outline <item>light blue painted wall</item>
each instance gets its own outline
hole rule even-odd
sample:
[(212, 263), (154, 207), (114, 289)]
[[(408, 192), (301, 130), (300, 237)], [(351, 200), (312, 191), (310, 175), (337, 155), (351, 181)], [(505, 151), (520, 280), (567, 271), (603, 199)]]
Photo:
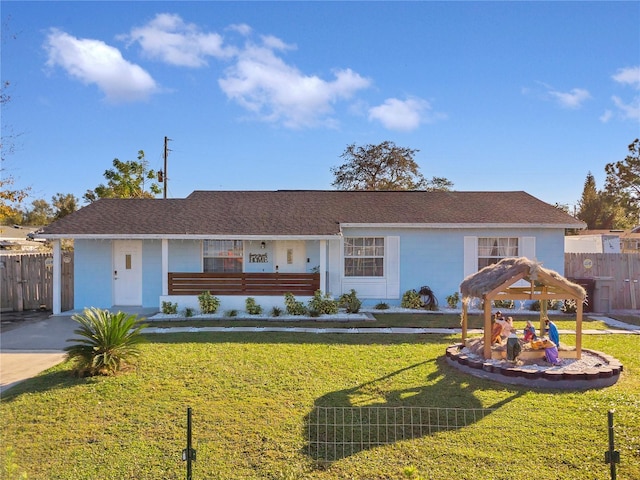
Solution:
[(162, 294), (162, 265), (161, 240), (147, 240), (142, 242), (142, 264), (143, 268), (142, 277), (143, 286), (142, 293), (142, 301), (144, 307), (157, 307), (159, 298)]
[[(492, 229), (488, 230), (466, 229), (436, 229), (430, 230), (408, 229), (379, 229), (344, 229), (344, 236), (398, 236), (400, 240), (400, 293), (427, 285), (434, 291), (441, 306), (446, 304), (446, 296), (458, 291), (464, 273), (464, 236), (532, 236), (536, 238), (536, 258), (545, 267), (564, 274), (564, 231), (560, 229)], [(91, 306), (106, 308), (112, 306), (112, 242), (103, 240), (75, 240), (75, 310)], [(162, 283), (161, 260), (161, 240), (149, 240), (143, 242), (143, 306), (156, 307), (161, 293)], [(168, 242), (169, 258), (169, 271), (202, 272), (202, 242), (198, 240), (173, 240)], [(307, 242), (308, 270), (319, 264), (318, 241)], [(365, 305), (372, 305), (381, 300), (395, 305), (400, 302), (384, 299), (368, 299)], [(273, 257), (271, 244), (266, 251)]]
[[(252, 273), (261, 273), (265, 272), (270, 273), (274, 271), (274, 259), (273, 242), (269, 241), (265, 241), (265, 247), (263, 250), (261, 246), (262, 241), (244, 241), (244, 266), (245, 272)], [(250, 254), (267, 255), (267, 262), (264, 263), (260, 262), (249, 262)]]
[(306, 255), (308, 260), (307, 264), (306, 272), (309, 273), (315, 268), (320, 266), (320, 241), (306, 241)]
[(79, 310), (90, 307), (103, 308), (111, 308), (113, 295), (112, 288), (112, 271), (113, 267), (112, 258), (112, 242), (107, 240), (74, 240), (74, 309)]
[(202, 241), (198, 240), (172, 240), (168, 242), (168, 259), (169, 263), (168, 267), (170, 272), (202, 272)]
[[(440, 305), (446, 306), (446, 297), (459, 290), (459, 286), (464, 278), (464, 236), (486, 237), (523, 236), (532, 236), (536, 238), (536, 251), (537, 261), (542, 262), (545, 267), (564, 274), (564, 230), (538, 229), (489, 229), (485, 230), (471, 229), (434, 229), (430, 230), (410, 229), (386, 229), (382, 230), (364, 229), (344, 229), (343, 236), (400, 236), (400, 290), (401, 294), (411, 289), (419, 290), (421, 286), (429, 286), (435, 293)], [(368, 306), (375, 304), (378, 300), (369, 299), (364, 303)], [(391, 300), (379, 299), (390, 304), (400, 304)]]

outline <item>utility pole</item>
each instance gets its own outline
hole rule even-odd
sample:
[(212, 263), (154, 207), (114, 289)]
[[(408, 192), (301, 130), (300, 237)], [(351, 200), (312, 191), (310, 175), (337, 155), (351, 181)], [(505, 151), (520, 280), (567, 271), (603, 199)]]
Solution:
[(170, 151), (168, 148), (168, 141), (170, 140), (166, 135), (164, 138), (164, 170), (163, 181), (164, 179), (163, 186), (164, 187), (163, 194), (163, 198), (166, 199), (167, 197), (167, 181), (168, 183), (167, 166), (168, 152)]

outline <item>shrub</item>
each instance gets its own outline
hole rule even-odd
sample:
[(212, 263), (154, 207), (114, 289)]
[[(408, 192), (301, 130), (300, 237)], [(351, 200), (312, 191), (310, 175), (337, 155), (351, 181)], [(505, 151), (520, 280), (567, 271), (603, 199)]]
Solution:
[[(529, 305), (529, 309), (532, 311), (537, 311), (539, 312), (541, 308), (540, 301), (536, 300)], [(559, 303), (555, 300), (545, 300), (547, 303), (547, 310), (553, 310), (557, 309), (557, 303)]]
[(163, 314), (177, 314), (178, 304), (167, 301), (162, 301), (162, 307), (161, 309)]
[(237, 317), (238, 313), (238, 311), (234, 309), (232, 309), (225, 312), (225, 316), (230, 317)]
[(428, 310), (433, 311), (438, 310), (438, 302), (436, 297), (434, 293), (430, 287), (426, 286), (422, 286), (418, 292), (420, 296), (422, 303), (422, 307)]
[(454, 309), (456, 308), (460, 299), (459, 293), (458, 292), (454, 292), (453, 294), (447, 296), (446, 299), (449, 308)]
[(572, 299), (567, 299), (562, 302), (561, 311), (564, 313), (576, 313), (577, 311), (577, 304), (576, 300)]
[(351, 289), (349, 293), (341, 295), (339, 299), (338, 303), (340, 307), (345, 309), (347, 313), (358, 313), (361, 307), (362, 302), (357, 298), (356, 290)]
[(307, 309), (303, 303), (304, 302), (297, 301), (292, 293), (288, 292), (284, 294), (284, 301), (287, 314), (292, 315), (303, 315), (307, 314)]
[(276, 306), (274, 306), (271, 310), (270, 314), (271, 314), (272, 317), (278, 317), (282, 315), (282, 309)]
[(326, 293), (323, 297), (321, 290), (316, 290), (313, 297), (309, 302), (308, 309), (310, 313), (316, 311), (318, 315), (323, 314), (334, 314), (338, 313), (338, 303)]
[(321, 315), (319, 311), (313, 309), (309, 309), (311, 310), (308, 310), (308, 315), (313, 318), (316, 318), (320, 316)]
[(514, 305), (514, 304), (513, 300), (495, 300), (494, 299), (493, 304), (495, 308), (509, 309), (513, 309)]
[(113, 314), (107, 310), (103, 310), (92, 307), (84, 310), (82, 314), (73, 315), (72, 319), (81, 325), (73, 332), (83, 338), (67, 340), (76, 343), (64, 349), (67, 353), (67, 358), (77, 360), (75, 371), (79, 376), (112, 375), (124, 368), (130, 358), (139, 356), (140, 352), (138, 346), (145, 340), (140, 334), (141, 330), (147, 326), (137, 315), (128, 315), (123, 312)]
[(405, 292), (402, 297), (401, 306), (403, 308), (414, 309), (418, 309), (422, 308), (422, 300), (419, 293), (414, 289)]
[(381, 303), (377, 303), (374, 308), (377, 310), (387, 310), (390, 308), (388, 304), (383, 302), (379, 302)]
[(246, 302), (245, 300), (246, 310), (250, 315), (258, 315), (262, 313), (262, 307), (256, 303), (255, 299), (252, 297), (247, 297)]
[(220, 305), (220, 301), (218, 297), (213, 296), (208, 290), (198, 295), (198, 298), (200, 309), (203, 314), (212, 314), (216, 313)]
[(183, 313), (184, 317), (189, 318), (194, 316), (194, 309), (190, 307), (186, 307)]

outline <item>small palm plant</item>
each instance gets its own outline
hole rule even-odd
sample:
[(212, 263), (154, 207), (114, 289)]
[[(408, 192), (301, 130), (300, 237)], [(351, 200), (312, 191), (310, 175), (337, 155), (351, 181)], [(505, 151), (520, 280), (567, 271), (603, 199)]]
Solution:
[(140, 333), (147, 325), (141, 323), (143, 319), (139, 319), (137, 315), (129, 315), (123, 312), (112, 313), (108, 311), (92, 307), (84, 310), (82, 314), (77, 314), (71, 317), (81, 325), (73, 332), (83, 338), (66, 340), (75, 344), (65, 348), (68, 359), (77, 359), (75, 372), (80, 376), (112, 375), (126, 367), (128, 359), (139, 356), (140, 352), (138, 347), (144, 340)]

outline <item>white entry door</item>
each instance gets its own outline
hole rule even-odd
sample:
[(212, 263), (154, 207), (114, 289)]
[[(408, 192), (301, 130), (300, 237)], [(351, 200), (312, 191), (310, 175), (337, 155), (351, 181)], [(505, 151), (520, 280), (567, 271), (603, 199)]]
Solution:
[(276, 244), (276, 264), (278, 268), (277, 271), (281, 273), (297, 273), (306, 272), (306, 251), (305, 242), (301, 241), (278, 241)]
[(142, 242), (133, 240), (135, 241), (114, 241), (114, 258), (113, 277), (114, 305), (133, 306), (142, 306)]

